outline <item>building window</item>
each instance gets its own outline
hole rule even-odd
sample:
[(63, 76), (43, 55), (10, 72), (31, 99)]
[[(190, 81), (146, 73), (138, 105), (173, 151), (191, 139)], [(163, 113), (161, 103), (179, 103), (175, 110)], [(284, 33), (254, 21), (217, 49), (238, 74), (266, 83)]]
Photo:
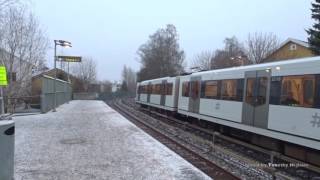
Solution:
[(292, 51), (297, 50), (297, 45), (295, 44), (291, 44), (289, 49)]

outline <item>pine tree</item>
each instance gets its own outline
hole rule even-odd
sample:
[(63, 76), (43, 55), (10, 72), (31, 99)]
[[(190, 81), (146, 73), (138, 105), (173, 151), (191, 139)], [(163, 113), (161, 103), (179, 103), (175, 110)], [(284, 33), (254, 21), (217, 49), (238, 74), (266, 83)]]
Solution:
[(180, 47), (178, 34), (175, 26), (171, 24), (167, 24), (166, 28), (162, 28), (158, 29), (155, 33), (150, 36), (148, 41), (144, 44), (140, 46), (137, 53), (140, 58), (141, 68), (137, 75), (139, 81), (156, 78), (168, 76), (173, 76), (181, 74), (184, 70), (184, 61), (185, 55), (184, 51)]
[(312, 50), (313, 50), (315, 54), (320, 55), (320, 0), (315, 0), (315, 3), (312, 3), (312, 9), (311, 7), (312, 14), (312, 18), (316, 21), (312, 28), (310, 28), (307, 32), (309, 36), (308, 41), (310, 45)]

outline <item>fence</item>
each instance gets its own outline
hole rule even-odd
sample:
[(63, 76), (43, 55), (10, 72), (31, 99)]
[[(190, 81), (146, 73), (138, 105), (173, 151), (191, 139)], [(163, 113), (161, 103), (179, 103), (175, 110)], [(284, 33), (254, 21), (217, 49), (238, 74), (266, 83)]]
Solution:
[[(55, 79), (51, 77), (43, 75), (42, 80), (42, 85), (41, 104), (41, 112), (47, 112), (54, 108), (54, 83)], [(58, 106), (67, 102), (71, 100), (72, 94), (72, 90), (71, 83), (58, 79), (56, 81), (56, 106)]]

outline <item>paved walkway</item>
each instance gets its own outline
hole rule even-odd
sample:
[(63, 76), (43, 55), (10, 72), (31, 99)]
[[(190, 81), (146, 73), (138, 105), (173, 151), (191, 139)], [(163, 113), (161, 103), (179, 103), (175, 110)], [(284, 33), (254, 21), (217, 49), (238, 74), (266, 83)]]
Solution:
[(68, 104), (60, 106), (55, 113), (51, 112), (44, 114), (15, 117), (14, 119), (16, 123), (15, 176), (16, 180), (82, 180), (97, 179), (101, 180), (108, 179), (112, 180), (121, 179), (162, 179), (166, 180), (171, 179), (209, 179), (206, 175), (142, 131), (101, 101), (73, 101)]

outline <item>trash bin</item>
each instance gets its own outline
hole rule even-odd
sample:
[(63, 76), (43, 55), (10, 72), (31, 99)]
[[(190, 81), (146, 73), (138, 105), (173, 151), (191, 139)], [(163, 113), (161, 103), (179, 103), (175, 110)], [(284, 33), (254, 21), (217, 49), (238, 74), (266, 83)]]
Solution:
[(10, 120), (0, 120), (0, 180), (13, 180), (14, 178), (14, 138), (15, 130), (14, 121)]

